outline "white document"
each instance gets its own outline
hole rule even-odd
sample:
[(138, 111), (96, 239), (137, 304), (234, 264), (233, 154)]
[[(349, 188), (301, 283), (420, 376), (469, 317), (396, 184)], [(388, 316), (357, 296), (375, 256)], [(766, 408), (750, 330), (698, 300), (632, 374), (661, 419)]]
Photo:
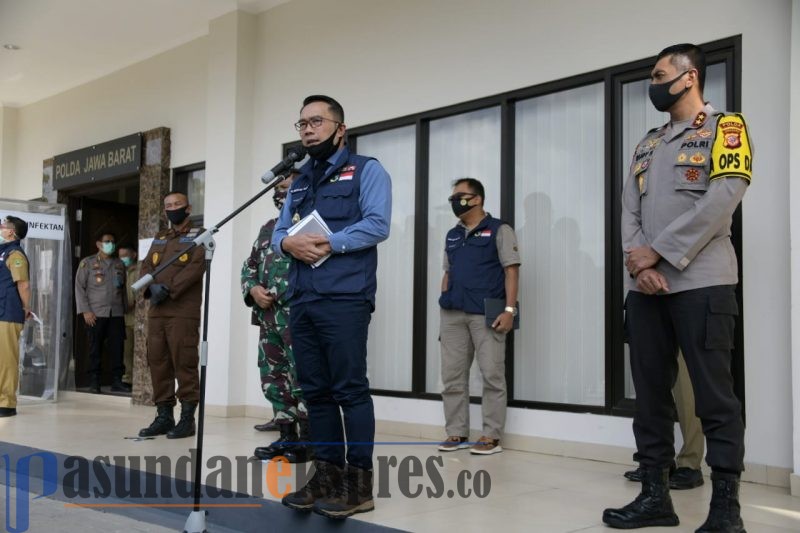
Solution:
[[(327, 236), (332, 235), (331, 231), (323, 219), (315, 209), (308, 215), (299, 221), (286, 231), (289, 236), (304, 234), (315, 234)], [(311, 265), (314, 268), (318, 267), (326, 261), (330, 255), (330, 253)]]

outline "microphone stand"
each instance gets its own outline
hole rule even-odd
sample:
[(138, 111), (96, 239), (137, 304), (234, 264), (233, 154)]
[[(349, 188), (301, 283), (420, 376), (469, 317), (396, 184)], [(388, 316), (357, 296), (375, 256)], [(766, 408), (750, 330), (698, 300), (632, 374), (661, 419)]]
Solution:
[(133, 290), (138, 291), (153, 282), (155, 278), (182, 255), (201, 245), (205, 248), (205, 264), (206, 268), (204, 284), (205, 288), (205, 295), (203, 307), (203, 324), (200, 348), (200, 390), (196, 444), (197, 451), (194, 468), (194, 506), (186, 521), (183, 533), (206, 533), (206, 511), (201, 510), (200, 506), (201, 492), (201, 481), (203, 457), (204, 410), (206, 383), (206, 374), (208, 347), (207, 343), (210, 294), (210, 284), (211, 264), (216, 244), (213, 236), (225, 224), (286, 178), (287, 174), (279, 174), (268, 183), (266, 187), (235, 210), (215, 225), (196, 237), (191, 243), (164, 262), (151, 274), (147, 274), (135, 282), (132, 286)]

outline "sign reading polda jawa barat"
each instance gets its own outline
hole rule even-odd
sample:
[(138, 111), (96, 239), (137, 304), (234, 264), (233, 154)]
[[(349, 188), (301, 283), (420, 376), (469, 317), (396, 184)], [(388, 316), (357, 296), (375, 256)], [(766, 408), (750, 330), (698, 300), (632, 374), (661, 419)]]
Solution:
[(138, 173), (141, 163), (142, 136), (139, 132), (125, 137), (55, 156), (53, 172), (54, 180), (53, 189), (60, 189), (108, 180)]

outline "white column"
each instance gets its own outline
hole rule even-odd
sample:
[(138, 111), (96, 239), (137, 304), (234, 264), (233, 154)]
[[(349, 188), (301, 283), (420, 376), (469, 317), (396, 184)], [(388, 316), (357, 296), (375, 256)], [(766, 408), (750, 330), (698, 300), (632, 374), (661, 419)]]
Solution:
[(16, 177), (16, 154), (17, 120), (18, 112), (17, 108), (8, 107), (0, 104), (0, 197), (4, 197), (8, 198), (13, 197), (14, 188), (14, 184), (18, 181)]
[[(252, 145), (253, 92), (255, 64), (256, 16), (243, 12), (232, 12), (210, 22), (208, 49), (207, 120), (207, 145), (205, 200), (205, 219), (207, 227), (217, 223), (248, 199), (253, 179), (251, 159)], [(247, 352), (256, 348), (247, 345), (249, 314), (243, 303), (240, 290), (240, 268), (252, 241), (249, 216), (246, 212), (227, 224), (215, 235), (216, 246), (211, 275), (208, 358), (206, 401), (209, 414), (234, 416), (244, 414), (245, 384), (247, 379), (258, 379), (246, 368)]]
[(791, 348), (793, 423), (793, 472), (791, 476), (791, 493), (795, 496), (800, 496), (800, 148), (800, 133), (796, 126), (800, 121), (800, 95), (797, 89), (800, 85), (800, 0), (793, 0), (792, 7), (790, 77), (790, 118), (789, 122), (792, 126), (789, 130), (790, 162), (789, 196), (791, 264)]

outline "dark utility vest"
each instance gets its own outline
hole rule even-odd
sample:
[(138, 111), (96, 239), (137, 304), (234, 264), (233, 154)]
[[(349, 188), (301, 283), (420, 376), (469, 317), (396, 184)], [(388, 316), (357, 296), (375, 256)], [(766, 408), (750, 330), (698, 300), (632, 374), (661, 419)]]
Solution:
[(18, 251), (25, 255), (17, 240), (0, 245), (0, 321), (4, 322), (25, 323), (25, 314), (22, 303), (16, 284), (13, 280), (11, 273), (6, 264), (7, 257), (14, 251)]
[[(300, 175), (292, 182), (290, 212), (294, 220), (299, 220), (316, 209), (332, 232), (337, 232), (363, 219), (359, 203), (361, 178), (364, 167), (371, 158), (352, 154), (348, 150), (342, 162), (332, 169), (328, 167), (324, 178), (317, 179), (314, 187), (313, 160), (302, 167)], [(377, 246), (346, 253), (334, 253), (320, 266), (316, 268), (297, 260), (291, 262), (287, 298), (291, 302), (317, 300), (321, 298), (368, 300), (374, 304), (376, 290)]]
[(445, 309), (458, 310), (473, 314), (484, 314), (484, 298), (498, 298), (505, 299), (505, 273), (498, 254), (496, 241), (498, 231), (503, 222), (488, 215), (465, 237), (465, 228), (459, 224), (446, 234), (446, 250), (449, 266), (447, 291), (442, 293), (439, 300), (440, 306)]

